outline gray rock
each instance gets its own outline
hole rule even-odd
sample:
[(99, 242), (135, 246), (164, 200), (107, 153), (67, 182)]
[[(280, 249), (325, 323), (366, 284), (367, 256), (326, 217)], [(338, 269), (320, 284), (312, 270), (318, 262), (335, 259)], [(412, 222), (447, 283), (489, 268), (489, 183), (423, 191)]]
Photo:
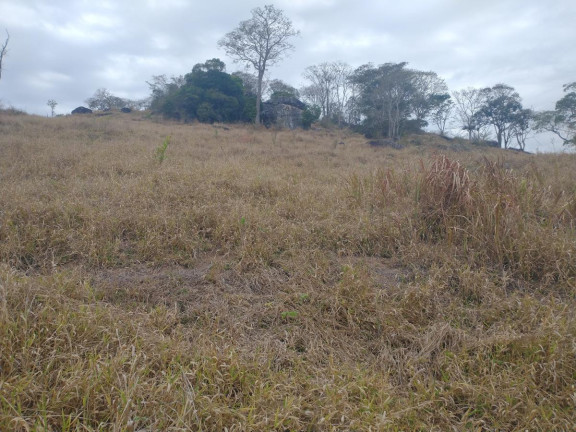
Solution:
[(91, 114), (93, 111), (91, 109), (81, 106), (80, 106), (76, 108), (70, 113), (75, 114)]
[(303, 126), (302, 121), (302, 114), (306, 107), (306, 105), (297, 99), (292, 97), (286, 97), (284, 98), (277, 98), (263, 103), (263, 108), (261, 116), (262, 120), (262, 123), (268, 127), (274, 125), (284, 128), (293, 129), (300, 128)]

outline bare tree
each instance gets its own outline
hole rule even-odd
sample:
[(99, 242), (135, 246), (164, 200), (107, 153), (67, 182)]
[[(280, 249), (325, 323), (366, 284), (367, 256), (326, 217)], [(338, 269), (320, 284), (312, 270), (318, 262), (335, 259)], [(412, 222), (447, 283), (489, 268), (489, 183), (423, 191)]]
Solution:
[(435, 106), (432, 110), (430, 118), (433, 124), (437, 127), (439, 131), (441, 136), (445, 136), (447, 127), (449, 126), (449, 120), (451, 119), (452, 113), (454, 109), (454, 102), (448, 97)]
[(322, 117), (330, 117), (331, 113), (333, 92), (335, 81), (335, 75), (330, 63), (326, 63), (307, 67), (303, 75), (303, 76), (312, 83), (307, 93), (314, 98), (321, 109), (321, 113)]
[[(454, 91), (452, 96), (455, 103), (455, 108), (456, 114), (460, 122), (462, 129), (468, 131), (468, 138), (470, 141), (474, 138), (479, 139), (480, 130), (482, 125), (478, 124), (478, 114), (482, 108), (484, 103), (484, 95), (480, 89), (469, 88), (458, 91)], [(476, 137), (474, 134), (476, 131)]]
[(93, 96), (85, 101), (91, 109), (95, 109), (99, 110), (106, 111), (113, 109), (120, 109), (126, 105), (126, 101), (123, 99), (112, 94), (110, 91), (105, 88), (101, 88), (95, 91)]
[(10, 36), (7, 30), (6, 31), (7, 37), (0, 49), (0, 79), (1, 79), (3, 67), (3, 61), (8, 52), (7, 47), (9, 42)]
[(252, 18), (241, 22), (237, 28), (218, 41), (218, 45), (237, 62), (242, 62), (252, 66), (257, 73), (256, 124), (260, 124), (260, 105), (262, 97), (262, 83), (267, 67), (276, 64), (290, 51), (295, 47), (288, 40), (300, 32), (294, 29), (290, 20), (284, 16), (283, 12), (272, 5), (267, 5), (262, 8), (256, 8), (252, 10)]
[(321, 107), (322, 117), (336, 118), (339, 124), (344, 118), (345, 108), (351, 93), (351, 84), (349, 79), (353, 71), (349, 65), (340, 61), (335, 62), (326, 62), (316, 65), (307, 67), (303, 75), (311, 84), (303, 89), (305, 97), (312, 103)]
[(324, 111), (323, 106), (324, 106), (325, 94), (319, 86), (312, 84), (302, 87), (299, 91), (302, 98), (307, 104), (317, 106), (321, 108), (321, 113), (325, 112)]
[(58, 104), (55, 100), (51, 99), (49, 100), (48, 100), (47, 104), (51, 109), (51, 116), (54, 117), (55, 112), (55, 108)]
[(513, 133), (516, 139), (518, 146), (519, 150), (525, 151), (526, 144), (526, 140), (530, 137), (531, 134), (535, 132), (534, 125), (534, 112), (530, 109), (523, 109), (518, 113), (516, 115), (515, 121), (513, 124)]
[[(250, 73), (242, 71), (235, 71), (231, 75), (239, 78), (242, 82), (245, 94), (256, 96), (257, 94), (257, 90), (258, 86), (257, 77)], [(263, 86), (263, 93), (264, 91), (266, 86)]]

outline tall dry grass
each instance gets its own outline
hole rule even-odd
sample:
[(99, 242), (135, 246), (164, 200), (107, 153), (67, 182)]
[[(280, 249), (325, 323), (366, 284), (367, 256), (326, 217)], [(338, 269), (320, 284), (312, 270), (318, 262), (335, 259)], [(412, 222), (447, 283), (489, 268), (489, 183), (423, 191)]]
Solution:
[[(399, 150), (369, 147), (360, 136), (341, 131), (271, 131), (238, 126), (186, 125), (154, 122), (137, 114), (43, 119), (31, 116), (0, 116), (0, 430), (292, 430), (569, 430), (574, 425), (575, 325), (574, 321), (576, 180), (574, 155), (529, 155), (451, 145), (431, 136), (414, 141), (428, 143)], [(170, 136), (161, 161), (157, 153)]]

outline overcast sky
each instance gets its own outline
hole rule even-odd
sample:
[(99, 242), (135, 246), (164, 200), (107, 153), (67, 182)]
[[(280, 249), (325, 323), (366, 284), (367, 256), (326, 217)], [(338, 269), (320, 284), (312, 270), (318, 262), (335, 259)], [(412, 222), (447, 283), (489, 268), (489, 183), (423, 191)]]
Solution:
[[(296, 51), (270, 70), (269, 78), (280, 78), (297, 88), (306, 83), (301, 74), (306, 67), (323, 62), (341, 60), (355, 67), (367, 63), (408, 62), (411, 68), (434, 71), (444, 78), (451, 90), (504, 83), (513, 86), (520, 94), (526, 107), (537, 109), (553, 109), (555, 101), (562, 97), (562, 85), (576, 80), (576, 0), (279, 0), (266, 2), (242, 0), (0, 0), (0, 41), (5, 39), (4, 28), (10, 32), (9, 53), (5, 59), (0, 86), (0, 101), (39, 115), (49, 115), (48, 99), (58, 101), (56, 113), (67, 113), (81, 104), (99, 88), (106, 88), (117, 96), (137, 99), (150, 95), (146, 82), (154, 75), (183, 75), (196, 64), (217, 56), (226, 63), (228, 72), (243, 69), (242, 65), (234, 64), (217, 45), (218, 40), (250, 16), (251, 9), (271, 3), (284, 11), (301, 34), (294, 42)], [(536, 137), (529, 150), (551, 150), (550, 138)]]

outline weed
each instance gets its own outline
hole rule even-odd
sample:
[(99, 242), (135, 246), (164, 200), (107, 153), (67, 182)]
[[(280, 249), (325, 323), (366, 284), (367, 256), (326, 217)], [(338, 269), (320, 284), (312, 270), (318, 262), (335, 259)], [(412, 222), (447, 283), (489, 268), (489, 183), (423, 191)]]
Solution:
[(170, 143), (171, 137), (169, 134), (164, 140), (162, 144), (163, 145), (158, 146), (155, 151), (155, 156), (159, 163), (162, 164), (162, 163), (165, 159), (166, 153), (167, 148)]
[(290, 311), (283, 311), (281, 314), (282, 319), (286, 320), (289, 319), (294, 319), (298, 318), (300, 312), (293, 310)]

